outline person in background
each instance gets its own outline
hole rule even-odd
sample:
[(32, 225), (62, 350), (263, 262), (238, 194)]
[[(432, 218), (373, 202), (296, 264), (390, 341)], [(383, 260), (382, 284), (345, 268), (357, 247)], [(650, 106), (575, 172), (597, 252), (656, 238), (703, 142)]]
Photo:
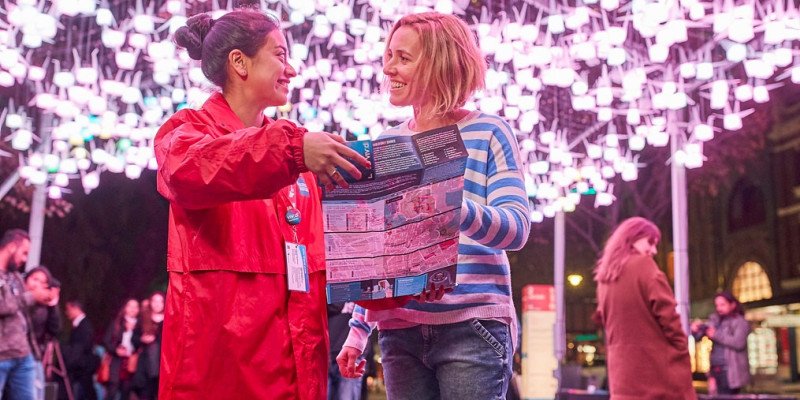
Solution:
[(704, 335), (712, 340), (712, 349), (710, 355), (709, 385), (712, 394), (738, 394), (750, 381), (750, 373), (747, 349), (747, 338), (751, 330), (749, 324), (744, 317), (744, 310), (741, 304), (731, 292), (725, 291), (716, 295), (714, 299), (716, 312), (710, 315), (707, 323), (693, 322), (691, 326), (692, 333), (696, 340), (700, 341)]
[[(58, 305), (60, 294), (60, 282), (54, 278), (49, 270), (44, 266), (37, 266), (28, 271), (25, 276), (26, 289), (31, 292), (38, 290), (50, 290), (52, 301), (47, 304), (36, 304), (30, 310), (30, 315), (35, 342), (38, 347), (38, 354), (45, 355), (48, 344), (57, 338), (61, 331), (61, 317)], [(35, 399), (44, 400), (45, 376), (43, 361), (40, 357), (36, 362), (35, 391)]]
[(93, 375), (99, 364), (97, 357), (93, 352), (93, 344), (94, 330), (85, 313), (83, 304), (77, 300), (70, 300), (65, 303), (65, 314), (71, 322), (72, 326), (68, 341), (62, 348), (64, 361), (72, 387), (72, 392), (75, 400), (97, 400), (97, 395), (93, 383)]
[(682, 328), (676, 309), (677, 304), (666, 277), (653, 260), (661, 234), (659, 230), (652, 222), (640, 217), (633, 217), (625, 220), (617, 226), (607, 241), (595, 269), (594, 278), (597, 283), (598, 306), (592, 318), (604, 328), (607, 348), (607, 370), (611, 400), (655, 399), (668, 400), (697, 399), (693, 386), (687, 337)]
[[(174, 114), (158, 131), (153, 144), (158, 166), (158, 190), (170, 203), (168, 258), (169, 281), (163, 336), (160, 395), (161, 399), (320, 399), (326, 395), (328, 351), (321, 194), (318, 184), (329, 187), (348, 185), (337, 167), (359, 179), (362, 174), (348, 159), (369, 168), (369, 161), (342, 143), (343, 137), (322, 132), (310, 132), (286, 120), (272, 120), (264, 115), (265, 108), (289, 103), (290, 80), (298, 74), (289, 62), (289, 47), (277, 20), (259, 11), (238, 9), (213, 19), (207, 14), (195, 14), (175, 34), (176, 43), (187, 50), (189, 57), (200, 61), (203, 74), (222, 91), (212, 94), (199, 110), (183, 109)], [(290, 287), (286, 276), (305, 278), (293, 279)]]
[(130, 396), (132, 374), (135, 370), (131, 370), (130, 361), (136, 350), (134, 343), (134, 332), (136, 329), (140, 310), (139, 301), (130, 297), (119, 311), (106, 331), (103, 344), (107, 353), (111, 356), (109, 379), (106, 385), (106, 393), (105, 400), (115, 400), (119, 394), (120, 400), (128, 400)]
[(148, 306), (142, 309), (139, 327), (139, 331), (133, 333), (132, 337), (134, 347), (141, 349), (134, 378), (134, 386), (137, 390), (137, 394), (140, 400), (153, 400), (158, 399), (159, 390), (160, 365), (165, 304), (165, 295), (161, 292), (155, 292), (148, 299)]
[(30, 247), (30, 239), (26, 231), (13, 229), (5, 232), (0, 242), (0, 394), (6, 385), (9, 394), (16, 400), (34, 400), (36, 366), (34, 354), (39, 358), (38, 347), (35, 342), (28, 312), (36, 304), (48, 304), (53, 300), (52, 291), (40, 285), (33, 287), (30, 291), (26, 289), (22, 277), (18, 271), (25, 265)]
[[(413, 108), (414, 118), (384, 132), (381, 137), (404, 136), (456, 124), (469, 154), (465, 169), (457, 268), (457, 285), (452, 292), (444, 294), (444, 286), (427, 291), (403, 304), (396, 297), (378, 301), (383, 304), (367, 310), (358, 305), (354, 311), (349, 335), (337, 359), (342, 376), (352, 378), (362, 375), (364, 362), (359, 361), (373, 327), (377, 325), (388, 398), (413, 400), (438, 398), (469, 399), (502, 399), (506, 396), (517, 333), (509, 264), (505, 250), (518, 250), (526, 243), (530, 227), (528, 203), (522, 171), (523, 166), (514, 132), (507, 122), (496, 116), (462, 108), (473, 93), (484, 86), (487, 65), (473, 34), (465, 22), (455, 16), (431, 12), (404, 16), (396, 22), (388, 37), (383, 59), (383, 70), (391, 105)], [(383, 307), (392, 302), (396, 307)]]
[(355, 304), (348, 301), (348, 303), (330, 304), (327, 306), (328, 314), (328, 328), (330, 340), (330, 364), (328, 374), (328, 400), (359, 400), (361, 397), (363, 376), (355, 378), (346, 378), (342, 376), (336, 363), (336, 357), (340, 352), (349, 331), (349, 323)]

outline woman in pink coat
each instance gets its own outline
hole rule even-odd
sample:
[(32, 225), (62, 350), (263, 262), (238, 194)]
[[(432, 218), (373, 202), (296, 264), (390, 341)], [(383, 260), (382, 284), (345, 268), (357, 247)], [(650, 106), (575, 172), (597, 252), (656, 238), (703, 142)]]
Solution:
[(656, 247), (661, 237), (659, 229), (651, 222), (643, 218), (635, 217), (624, 221), (616, 228), (607, 242), (595, 270), (595, 279), (598, 283), (598, 306), (595, 316), (605, 329), (607, 350), (607, 368), (611, 400), (645, 399), (652, 400), (684, 400), (697, 398), (693, 387), (687, 337), (681, 327), (673, 293), (663, 272), (659, 270), (652, 257), (657, 253)]

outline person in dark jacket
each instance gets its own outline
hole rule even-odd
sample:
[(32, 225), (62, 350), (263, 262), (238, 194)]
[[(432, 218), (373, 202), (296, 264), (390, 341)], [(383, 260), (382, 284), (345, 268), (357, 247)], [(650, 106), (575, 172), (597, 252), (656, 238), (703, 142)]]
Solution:
[(140, 311), (139, 301), (132, 298), (126, 301), (123, 307), (119, 311), (106, 332), (103, 344), (107, 353), (111, 356), (109, 379), (106, 385), (105, 400), (115, 400), (117, 395), (120, 394), (120, 400), (128, 400), (131, 392), (131, 379), (139, 358), (135, 356), (136, 352), (135, 342), (137, 342), (134, 337), (138, 326), (138, 318)]
[[(32, 325), (32, 332), (36, 342), (32, 345), (38, 346), (38, 354), (45, 355), (48, 344), (55, 339), (61, 333), (61, 316), (58, 306), (60, 294), (60, 282), (54, 278), (49, 270), (44, 266), (37, 266), (28, 271), (25, 276), (25, 286), (28, 291), (47, 290), (51, 292), (52, 301), (47, 304), (36, 304), (31, 308), (29, 313)], [(50, 361), (39, 357), (35, 362), (36, 369), (34, 390), (36, 399), (43, 399), (45, 395), (45, 376), (44, 361)]]
[(34, 393), (35, 377), (35, 357), (38, 347), (30, 345), (34, 340), (31, 334), (29, 312), (34, 303), (46, 304), (52, 301), (51, 292), (42, 288), (27, 291), (18, 269), (24, 266), (30, 246), (30, 239), (25, 231), (14, 229), (5, 232), (0, 242), (0, 394), (3, 387), (8, 383), (8, 393), (16, 400), (32, 400), (36, 397)]
[(72, 329), (67, 343), (63, 348), (63, 355), (65, 364), (72, 387), (73, 396), (75, 400), (97, 400), (97, 395), (94, 388), (92, 376), (98, 366), (99, 362), (93, 352), (93, 341), (94, 333), (92, 325), (86, 317), (82, 303), (76, 300), (70, 300), (65, 303), (65, 313), (72, 323)]
[(141, 350), (133, 382), (134, 389), (140, 400), (153, 400), (158, 399), (163, 326), (165, 305), (165, 297), (163, 292), (155, 292), (150, 296), (142, 309), (140, 320), (136, 330), (133, 334), (134, 347)]
[(720, 293), (715, 296), (716, 313), (711, 314), (707, 323), (693, 322), (691, 328), (694, 338), (699, 341), (704, 335), (712, 340), (713, 344), (710, 356), (709, 386), (715, 394), (737, 394), (750, 382), (750, 375), (747, 348), (747, 337), (751, 330), (749, 323), (745, 320), (743, 307), (732, 293), (726, 291)]

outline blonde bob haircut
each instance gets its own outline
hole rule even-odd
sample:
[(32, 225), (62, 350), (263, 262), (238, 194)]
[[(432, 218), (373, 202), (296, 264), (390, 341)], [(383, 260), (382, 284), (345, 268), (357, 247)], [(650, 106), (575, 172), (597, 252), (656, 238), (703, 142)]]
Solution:
[[(422, 48), (420, 59), (427, 63), (427, 68), (420, 68), (417, 90), (425, 90), (427, 95), (431, 100), (424, 110), (419, 110), (427, 116), (443, 115), (462, 107), (475, 91), (484, 88), (487, 64), (478, 46), (476, 38), (465, 22), (456, 16), (434, 12), (405, 15), (395, 23), (387, 39), (387, 50), (384, 54), (384, 64), (388, 60), (388, 46), (395, 32), (401, 27), (408, 27), (414, 30), (419, 36)], [(384, 79), (384, 88), (388, 88), (388, 79)]]
[(597, 263), (594, 273), (594, 280), (603, 283), (609, 283), (615, 281), (622, 273), (623, 268), (631, 256), (637, 254), (633, 246), (639, 239), (646, 238), (656, 242), (660, 241), (661, 235), (660, 231), (657, 226), (647, 219), (639, 217), (632, 217), (624, 221), (617, 226), (607, 241), (604, 248), (601, 256)]

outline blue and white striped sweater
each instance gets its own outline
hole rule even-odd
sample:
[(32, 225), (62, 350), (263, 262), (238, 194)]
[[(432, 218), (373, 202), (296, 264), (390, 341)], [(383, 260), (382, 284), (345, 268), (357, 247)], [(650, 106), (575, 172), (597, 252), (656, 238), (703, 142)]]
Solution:
[[(422, 304), (412, 301), (402, 308), (379, 311), (369, 311), (357, 306), (350, 322), (350, 333), (345, 345), (363, 350), (375, 325), (380, 329), (400, 329), (422, 324), (441, 324), (456, 323), (474, 318), (500, 320), (509, 324), (516, 331), (514, 306), (511, 294), (510, 267), (504, 250), (517, 250), (526, 244), (530, 226), (528, 205), (517, 142), (512, 128), (499, 117), (473, 111), (457, 124), (469, 155), (466, 166), (460, 230), (457, 286), (453, 292), (445, 295), (440, 301)], [(414, 134), (406, 122), (385, 132), (381, 137), (408, 135)], [(512, 332), (512, 337), (516, 339), (516, 332)]]

